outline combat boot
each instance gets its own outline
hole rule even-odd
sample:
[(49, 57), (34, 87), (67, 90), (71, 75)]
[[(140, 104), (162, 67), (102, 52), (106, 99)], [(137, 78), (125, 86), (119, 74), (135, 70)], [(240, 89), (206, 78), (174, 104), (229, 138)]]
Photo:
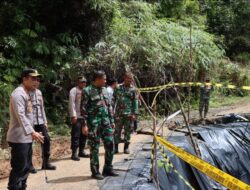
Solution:
[(42, 164), (42, 168), (40, 169), (51, 170), (56, 170), (56, 166), (50, 164), (49, 162), (49, 158), (44, 158)]
[(42, 169), (45, 170), (43, 169), (48, 170), (56, 170), (56, 166), (55, 166), (51, 164), (47, 161), (44, 161), (42, 165)]
[(86, 153), (83, 149), (79, 149), (78, 157), (89, 158), (90, 157), (89, 154)]
[(124, 154), (130, 154), (129, 148), (129, 144), (131, 143), (126, 142), (124, 145)]
[(114, 154), (118, 154), (119, 152), (119, 147), (118, 149), (119, 145), (120, 144), (115, 144), (115, 149)]
[(29, 170), (30, 173), (35, 174), (37, 173), (37, 170), (32, 166), (34, 165), (32, 165)]
[(103, 174), (102, 176), (99, 172), (95, 173), (92, 173), (92, 176), (91, 177), (97, 180), (103, 180), (104, 178)]
[(105, 177), (110, 176), (112, 176), (115, 177), (120, 175), (117, 173), (112, 169), (104, 169), (102, 175)]
[(77, 154), (77, 151), (76, 150), (72, 150), (72, 154), (71, 159), (75, 161), (80, 161), (80, 159)]

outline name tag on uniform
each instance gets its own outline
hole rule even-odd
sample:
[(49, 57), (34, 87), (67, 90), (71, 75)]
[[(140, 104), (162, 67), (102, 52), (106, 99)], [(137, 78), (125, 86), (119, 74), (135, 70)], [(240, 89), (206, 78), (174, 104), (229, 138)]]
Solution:
[(31, 100), (28, 100), (27, 111), (28, 113), (32, 113), (33, 112), (33, 108)]

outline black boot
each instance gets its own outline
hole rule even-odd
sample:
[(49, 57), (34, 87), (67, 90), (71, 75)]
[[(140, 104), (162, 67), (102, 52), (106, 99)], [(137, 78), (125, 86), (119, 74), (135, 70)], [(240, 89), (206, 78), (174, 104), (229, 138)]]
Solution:
[(119, 176), (118, 172), (117, 174), (113, 169), (104, 169), (102, 174), (104, 177), (111, 176), (116, 177), (114, 176)]
[(48, 159), (47, 157), (43, 159), (42, 168), (42, 169), (49, 170), (56, 170), (56, 166), (50, 164), (49, 161), (49, 157)]
[(104, 178), (103, 174), (102, 176), (99, 172), (95, 173), (92, 173), (92, 176), (91, 177), (97, 180), (103, 180)]
[(53, 165), (48, 162), (44, 162), (42, 166), (42, 169), (49, 170), (56, 170), (56, 166)]
[(22, 181), (22, 186), (21, 190), (26, 190), (27, 189), (27, 185), (26, 182), (27, 184), (26, 180), (24, 181)]
[(118, 154), (119, 153), (118, 146), (119, 148), (119, 144), (115, 144), (115, 150), (114, 154)]
[(79, 149), (78, 157), (89, 158), (90, 157), (89, 154), (85, 153), (86, 152), (82, 149)]
[(37, 173), (37, 171), (34, 167), (33, 165), (32, 165), (29, 170), (30, 173), (35, 174)]
[(129, 148), (129, 144), (131, 143), (126, 142), (124, 145), (124, 154), (130, 154)]
[(77, 152), (74, 148), (74, 150), (72, 150), (72, 154), (71, 159), (75, 161), (80, 161), (80, 159), (77, 154)]

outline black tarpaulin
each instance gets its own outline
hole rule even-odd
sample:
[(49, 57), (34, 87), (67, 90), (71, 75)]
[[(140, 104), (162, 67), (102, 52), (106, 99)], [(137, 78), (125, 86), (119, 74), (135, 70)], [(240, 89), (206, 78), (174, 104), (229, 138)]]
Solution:
[[(200, 127), (193, 127), (192, 129), (197, 131), (201, 138), (198, 141), (198, 146), (200, 150), (202, 159), (231, 175), (249, 184), (250, 184), (250, 123), (232, 123), (228, 124), (212, 125)], [(170, 152), (166, 150), (167, 155), (169, 156), (171, 161), (180, 174), (196, 189), (226, 189), (226, 188), (207, 177), (197, 170), (190, 166)], [(164, 168), (160, 167), (159, 170), (159, 176), (161, 189), (176, 190), (183, 190), (190, 189), (179, 176), (170, 169), (167, 173)], [(195, 154), (188, 137), (184, 136), (173, 136), (167, 140), (177, 146), (192, 154)]]

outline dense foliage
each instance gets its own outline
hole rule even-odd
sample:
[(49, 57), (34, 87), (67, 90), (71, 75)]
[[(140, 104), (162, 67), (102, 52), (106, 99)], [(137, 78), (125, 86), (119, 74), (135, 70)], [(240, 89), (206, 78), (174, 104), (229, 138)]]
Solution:
[[(146, 1), (114, 0), (74, 0), (70, 1), (62, 0), (1, 0), (0, 6), (0, 129), (7, 124), (8, 116), (8, 104), (10, 92), (19, 84), (18, 79), (23, 68), (28, 67), (37, 68), (43, 75), (42, 90), (46, 98), (46, 107), (50, 122), (56, 125), (61, 125), (67, 123), (67, 95), (70, 88), (79, 74), (84, 74), (90, 79), (93, 69), (103, 69), (107, 72), (109, 77), (121, 78), (121, 73), (126, 70), (132, 70), (137, 77), (139, 86), (149, 86), (161, 84), (168, 82), (171, 73), (175, 81), (203, 80), (207, 76), (213, 76), (213, 80), (232, 82), (240, 85), (249, 83), (249, 71), (241, 72), (249, 66), (250, 49), (249, 42), (249, 22), (250, 10), (249, 1), (239, 0), (220, 0), (216, 1), (204, 0), (162, 0), (158, 1), (150, 0)], [(227, 56), (244, 64), (240, 65), (231, 62)]]

